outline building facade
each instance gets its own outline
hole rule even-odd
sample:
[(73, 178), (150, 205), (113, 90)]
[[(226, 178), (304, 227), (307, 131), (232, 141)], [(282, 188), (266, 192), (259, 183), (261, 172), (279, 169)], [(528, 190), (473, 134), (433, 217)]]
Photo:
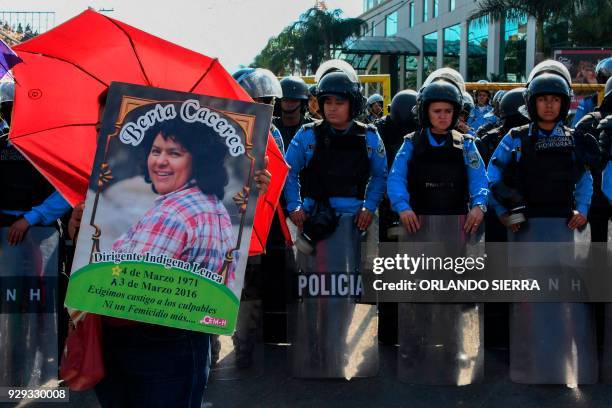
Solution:
[(384, 55), (372, 54), (361, 73), (368, 74), (385, 74), (396, 75), (399, 89), (418, 88), (429, 73), (435, 69), (447, 66), (457, 69), (469, 81), (488, 79), (503, 82), (521, 82), (525, 80), (526, 74), (533, 68), (535, 56), (535, 20), (526, 16), (517, 22), (507, 18), (495, 22), (487, 18), (470, 19), (470, 15), (477, 9), (477, 2), (473, 0), (364, 0), (364, 13), (358, 17), (368, 22), (362, 36), (387, 37), (399, 36), (409, 40), (419, 51), (419, 55), (405, 55), (395, 58)]

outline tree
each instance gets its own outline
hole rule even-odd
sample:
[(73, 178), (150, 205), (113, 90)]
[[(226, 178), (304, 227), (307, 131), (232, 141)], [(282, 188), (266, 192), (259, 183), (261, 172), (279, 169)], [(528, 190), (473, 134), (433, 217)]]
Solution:
[(298, 29), (302, 33), (305, 49), (310, 57), (310, 70), (314, 72), (323, 60), (331, 59), (332, 48), (336, 47), (340, 47), (351, 37), (360, 35), (361, 32), (366, 24), (363, 20), (355, 18), (350, 18), (344, 19), (340, 17), (342, 12), (339, 8), (331, 11), (325, 11), (315, 8), (311, 8), (304, 13), (294, 25), (294, 29)]
[(562, 18), (574, 15), (575, 5), (581, 2), (574, 2), (567, 0), (479, 0), (477, 10), (470, 17), (470, 19), (477, 18), (484, 16), (490, 16), (494, 21), (499, 21), (505, 18), (509, 21), (514, 22), (519, 22), (523, 19), (525, 15), (532, 17), (536, 20), (536, 63), (544, 59), (545, 42), (544, 35), (544, 22), (556, 22)]
[(287, 27), (277, 36), (270, 39), (265, 47), (255, 58), (251, 66), (258, 67), (266, 67), (279, 76), (289, 73), (301, 73), (314, 72), (323, 60), (330, 59), (334, 48), (340, 47), (350, 38), (359, 34), (366, 23), (362, 20), (354, 18), (340, 18), (342, 11), (337, 9), (331, 11), (311, 8), (301, 15), (298, 21)]
[(576, 10), (575, 15), (571, 20), (569, 33), (569, 37), (573, 44), (577, 46), (596, 46), (607, 47), (612, 46), (612, 0), (585, 0)]

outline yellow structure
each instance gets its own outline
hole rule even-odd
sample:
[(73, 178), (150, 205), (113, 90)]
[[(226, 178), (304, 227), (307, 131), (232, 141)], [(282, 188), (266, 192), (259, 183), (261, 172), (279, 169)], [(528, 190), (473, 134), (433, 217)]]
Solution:
[[(391, 95), (390, 76), (389, 74), (381, 74), (377, 75), (358, 75), (360, 82), (364, 84), (367, 83), (377, 83), (381, 84), (382, 94), (384, 102), (384, 107), (388, 106), (390, 103), (393, 95)], [(302, 79), (308, 84), (315, 84), (314, 76), (302, 76)]]
[[(526, 83), (489, 83), (485, 84), (473, 82), (469, 82), (465, 84), (468, 91), (483, 90), (493, 91), (502, 90), (510, 90), (519, 87), (525, 87)], [(583, 93), (594, 92), (598, 92), (598, 101), (603, 101), (605, 85), (603, 84), (572, 84), (572, 89), (576, 92)]]

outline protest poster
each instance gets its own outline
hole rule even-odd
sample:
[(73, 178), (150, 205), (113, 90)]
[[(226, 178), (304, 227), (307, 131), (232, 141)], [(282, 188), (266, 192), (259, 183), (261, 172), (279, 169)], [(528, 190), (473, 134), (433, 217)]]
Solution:
[[(571, 75), (573, 84), (597, 84), (597, 81), (595, 69), (599, 61), (612, 56), (612, 49), (606, 48), (571, 48), (567, 49), (558, 49), (554, 50), (554, 59), (564, 64), (568, 69)], [(575, 94), (572, 99), (570, 108), (575, 110), (578, 105), (587, 95), (581, 94)]]
[(264, 157), (271, 116), (271, 106), (121, 83), (112, 83), (107, 97), (69, 285), (65, 304), (71, 308), (113, 317), (218, 334), (231, 334), (234, 330), (239, 306), (258, 191), (253, 180), (255, 171), (264, 168)]

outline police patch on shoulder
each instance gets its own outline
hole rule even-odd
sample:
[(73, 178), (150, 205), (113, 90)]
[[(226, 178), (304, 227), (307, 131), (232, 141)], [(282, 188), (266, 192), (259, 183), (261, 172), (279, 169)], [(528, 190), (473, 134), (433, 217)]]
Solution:
[(473, 150), (475, 151), (469, 151), (467, 154), (467, 161), (469, 166), (474, 169), (478, 169), (480, 165), (480, 162), (477, 151)]
[(386, 155), (384, 145), (383, 143), (379, 143), (377, 149), (377, 153), (379, 157), (385, 157)]

